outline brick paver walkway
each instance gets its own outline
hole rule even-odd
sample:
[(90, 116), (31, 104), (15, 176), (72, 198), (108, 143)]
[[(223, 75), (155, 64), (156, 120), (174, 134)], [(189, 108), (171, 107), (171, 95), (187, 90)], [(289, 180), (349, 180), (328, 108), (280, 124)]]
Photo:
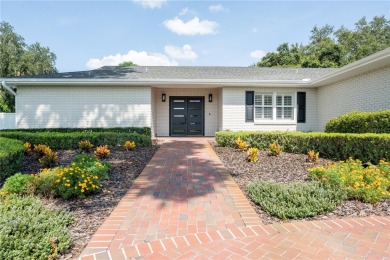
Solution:
[(390, 217), (376, 217), (298, 222), (282, 224), (264, 225), (207, 142), (207, 138), (166, 138), (161, 147), (108, 218), (97, 231), (81, 254), (80, 259), (243, 259), (326, 259), (390, 259)]

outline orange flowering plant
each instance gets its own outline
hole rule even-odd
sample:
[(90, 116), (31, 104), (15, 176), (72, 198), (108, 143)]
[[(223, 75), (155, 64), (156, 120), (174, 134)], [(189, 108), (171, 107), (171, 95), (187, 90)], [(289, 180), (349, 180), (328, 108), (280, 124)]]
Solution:
[(312, 179), (321, 181), (325, 183), (331, 184), (347, 190), (349, 199), (357, 199), (374, 204), (378, 203), (381, 199), (390, 198), (390, 163), (386, 160), (381, 160), (377, 166), (371, 165), (365, 168), (363, 166), (361, 161), (350, 158), (347, 160), (329, 164), (325, 167), (316, 167), (309, 170), (309, 174)]

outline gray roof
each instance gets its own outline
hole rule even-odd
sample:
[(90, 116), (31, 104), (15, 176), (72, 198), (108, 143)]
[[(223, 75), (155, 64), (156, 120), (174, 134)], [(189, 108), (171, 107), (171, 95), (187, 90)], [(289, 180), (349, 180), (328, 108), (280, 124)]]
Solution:
[(120, 79), (124, 80), (129, 79), (129, 81), (134, 80), (156, 80), (160, 79), (167, 80), (226, 80), (296, 80), (309, 79), (313, 80), (338, 69), (332, 68), (271, 68), (249, 67), (205, 67), (175, 66), (136, 66), (132, 67), (110, 66), (105, 66), (94, 70), (74, 72), (59, 73), (53, 74), (37, 75), (18, 77), (19, 78), (44, 79)]

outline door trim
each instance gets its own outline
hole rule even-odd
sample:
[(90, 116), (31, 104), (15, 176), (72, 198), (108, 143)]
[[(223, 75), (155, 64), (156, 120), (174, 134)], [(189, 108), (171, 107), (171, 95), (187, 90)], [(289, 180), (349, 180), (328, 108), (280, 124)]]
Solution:
[[(193, 136), (205, 136), (205, 97), (203, 96), (169, 96), (169, 136), (173, 136), (177, 137), (184, 136), (182, 137)], [(171, 113), (172, 99), (174, 98), (186, 98), (186, 103), (188, 98), (198, 98), (202, 100), (202, 133), (199, 135), (188, 135), (188, 131), (186, 135), (172, 135), (171, 122)], [(187, 127), (188, 129), (188, 124)]]

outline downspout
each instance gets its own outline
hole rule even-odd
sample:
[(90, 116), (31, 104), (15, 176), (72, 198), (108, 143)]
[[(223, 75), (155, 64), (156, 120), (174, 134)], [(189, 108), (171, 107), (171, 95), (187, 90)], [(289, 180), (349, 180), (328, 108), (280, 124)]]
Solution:
[(12, 88), (7, 85), (4, 80), (1, 82), (1, 84), (3, 87), (4, 88), (10, 93), (14, 96), (15, 96), (17, 95), (15, 91), (13, 90), (12, 89)]

